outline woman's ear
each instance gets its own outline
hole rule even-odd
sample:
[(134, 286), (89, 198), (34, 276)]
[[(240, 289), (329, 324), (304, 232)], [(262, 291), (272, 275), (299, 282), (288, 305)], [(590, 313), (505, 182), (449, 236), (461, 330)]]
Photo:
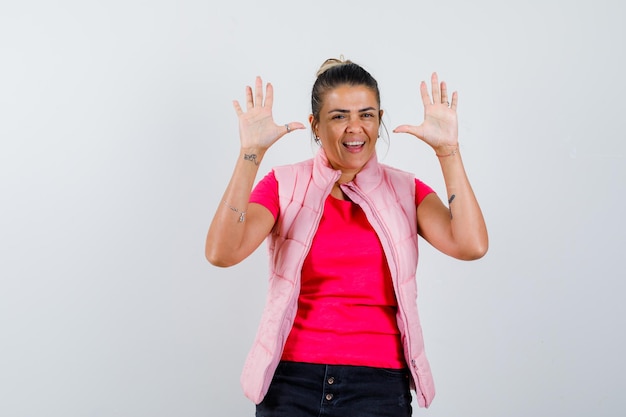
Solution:
[(310, 114), (309, 117), (309, 122), (313, 133), (316, 137), (318, 136), (316, 131), (317, 127), (317, 122), (313, 114)]

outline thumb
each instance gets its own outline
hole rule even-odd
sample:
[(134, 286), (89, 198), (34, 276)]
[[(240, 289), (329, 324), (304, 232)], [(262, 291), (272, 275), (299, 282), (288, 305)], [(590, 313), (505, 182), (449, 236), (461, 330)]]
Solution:
[(395, 133), (406, 133), (411, 134), (418, 137), (422, 134), (423, 130), (422, 125), (416, 126), (412, 125), (408, 125), (404, 124), (406, 125), (400, 125), (396, 127), (393, 131)]
[(284, 125), (287, 130), (287, 134), (288, 133), (294, 130), (306, 129), (305, 125), (299, 122), (289, 122), (291, 123), (287, 123)]
[(280, 132), (280, 137), (290, 133), (295, 130), (305, 129), (305, 127), (302, 123), (298, 122), (289, 122), (291, 123), (287, 123), (282, 126), (278, 127), (278, 128)]

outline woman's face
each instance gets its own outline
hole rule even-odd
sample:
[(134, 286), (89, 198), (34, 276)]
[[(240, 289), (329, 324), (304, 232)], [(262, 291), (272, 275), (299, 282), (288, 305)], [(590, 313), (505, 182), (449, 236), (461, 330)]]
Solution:
[(365, 86), (356, 86), (342, 85), (326, 93), (319, 116), (319, 121), (315, 121), (311, 115), (310, 120), (314, 134), (320, 139), (322, 146), (331, 165), (335, 169), (341, 170), (343, 174), (339, 181), (343, 183), (351, 181), (354, 177), (369, 160), (374, 153), (382, 114), (374, 92)]

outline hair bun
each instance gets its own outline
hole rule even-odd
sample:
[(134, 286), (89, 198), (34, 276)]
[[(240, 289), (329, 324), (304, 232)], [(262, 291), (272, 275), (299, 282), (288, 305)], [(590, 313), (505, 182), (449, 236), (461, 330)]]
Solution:
[(352, 61), (348, 60), (345, 59), (343, 55), (339, 55), (341, 56), (338, 58), (330, 58), (324, 61), (325, 62), (321, 65), (316, 74), (316, 77), (318, 77), (324, 73), (331, 68), (342, 65), (351, 64), (352, 64)]

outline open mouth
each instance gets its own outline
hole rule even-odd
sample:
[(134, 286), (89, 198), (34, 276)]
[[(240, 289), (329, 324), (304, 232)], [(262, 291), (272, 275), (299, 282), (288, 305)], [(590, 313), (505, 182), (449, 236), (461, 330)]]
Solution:
[(365, 142), (366, 141), (351, 141), (349, 142), (343, 142), (343, 146), (350, 150), (358, 150), (362, 148), (364, 146)]

